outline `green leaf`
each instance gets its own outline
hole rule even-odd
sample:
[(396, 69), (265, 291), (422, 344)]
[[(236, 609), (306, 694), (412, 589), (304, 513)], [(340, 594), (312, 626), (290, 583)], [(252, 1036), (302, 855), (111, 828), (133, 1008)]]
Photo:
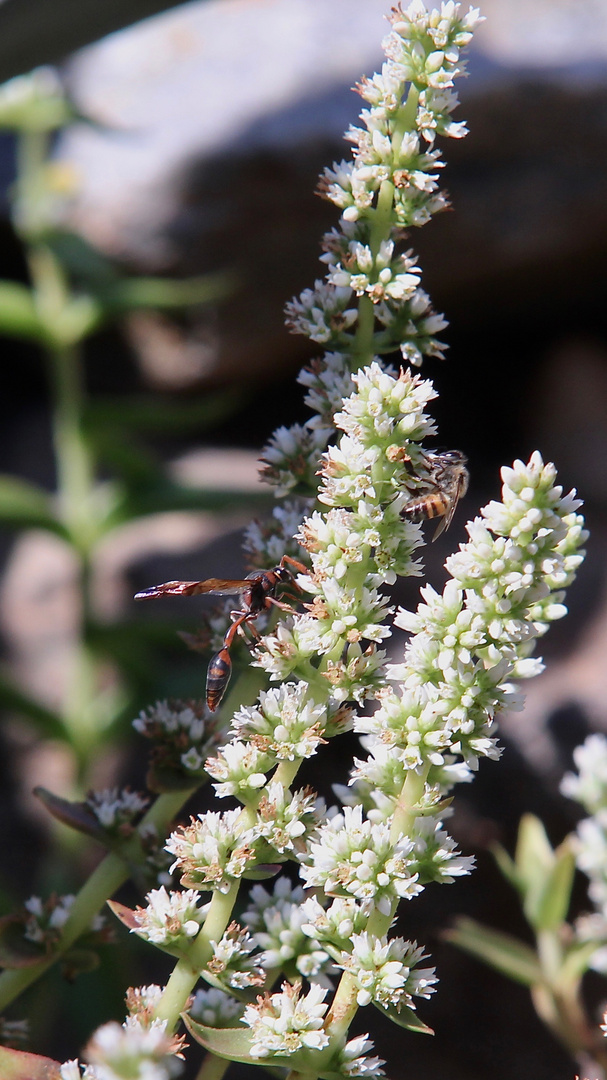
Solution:
[(57, 820), (69, 827), (102, 842), (107, 841), (107, 835), (101, 826), (97, 817), (86, 802), (72, 802), (54, 794), (41, 786), (37, 786), (33, 791), (34, 796), (40, 800), (48, 812)]
[(135, 916), (134, 910), (117, 901), (107, 900), (106, 902), (111, 911), (130, 932), (138, 929), (140, 925)]
[(551, 880), (556, 861), (556, 855), (549, 841), (543, 823), (536, 817), (527, 813), (520, 822), (515, 858), (519, 884), (519, 892), (522, 897), (525, 916), (535, 929), (539, 926), (541, 917), (540, 912), (544, 905), (547, 889)]
[(80, 948), (72, 948), (62, 954), (60, 961), (62, 975), (70, 982), (74, 982), (78, 975), (89, 973), (98, 969), (100, 962), (99, 954), (92, 948), (78, 947)]
[(258, 511), (260, 506), (267, 506), (270, 498), (268, 492), (247, 490), (242, 491), (187, 487), (172, 483), (161, 477), (156, 485), (151, 485), (146, 489), (127, 491), (123, 500), (114, 510), (105, 525), (106, 530), (113, 525), (136, 518), (168, 511), (219, 511), (232, 508), (236, 505), (243, 509), (249, 507)]
[[(31, 71), (6, 87), (0, 86), (0, 129), (4, 129), (42, 134), (54, 131), (70, 122), (75, 116), (74, 110), (64, 95), (59, 79), (53, 73), (46, 71)], [(1, 26), (6, 10), (6, 3), (0, 7), (0, 53), (5, 42)], [(4, 81), (7, 76), (0, 71), (0, 81)]]
[(130, 432), (183, 432), (187, 430), (200, 431), (201, 427), (215, 425), (223, 421), (243, 405), (246, 395), (239, 389), (230, 389), (202, 395), (172, 398), (166, 394), (160, 399), (151, 396), (113, 397), (97, 397), (87, 405), (84, 421), (87, 431), (97, 438), (101, 438), (110, 429), (122, 432), (125, 428)]
[(98, 287), (113, 284), (120, 275), (113, 263), (79, 234), (63, 229), (49, 233), (45, 238), (45, 242), (67, 272), (71, 280), (75, 281), (80, 287), (87, 285), (94, 294)]
[(6, 475), (0, 475), (0, 526), (4, 524), (14, 527), (35, 527), (48, 529), (67, 539), (67, 531), (55, 515), (51, 496), (42, 489), (26, 481)]
[(390, 1020), (398, 1026), (420, 1034), (434, 1035), (435, 1033), (433, 1029), (424, 1023), (413, 1009), (406, 1007), (401, 1007), (400, 1010), (395, 1006), (390, 1005), (385, 1007), (373, 1002), (377, 1009), (383, 1014), (389, 1017)]
[(590, 963), (592, 958), (597, 951), (605, 946), (605, 942), (593, 941), (589, 942), (577, 943), (568, 948), (559, 973), (559, 981), (566, 983), (576, 983), (590, 968)]
[(71, 296), (51, 322), (50, 319), (45, 329), (48, 340), (53, 344), (68, 345), (76, 344), (88, 336), (102, 324), (104, 313), (101, 305), (95, 297), (85, 294)]
[(266, 1069), (274, 1069), (280, 1067), (304, 1074), (312, 1072), (321, 1080), (340, 1080), (344, 1073), (333, 1070), (329, 1061), (324, 1069), (322, 1065), (317, 1064), (318, 1059), (317, 1054), (309, 1050), (301, 1050), (288, 1055), (274, 1055), (264, 1060), (251, 1056), (250, 1049), (252, 1040), (251, 1031), (234, 1028), (211, 1028), (198, 1023), (187, 1014), (182, 1015), (186, 1028), (195, 1039), (208, 1050), (217, 1056), (232, 1061), (253, 1065), (260, 1065)]
[(23, 284), (6, 280), (0, 280), (0, 335), (38, 341), (43, 340), (43, 329), (36, 308), (31, 290)]
[(542, 971), (537, 957), (532, 948), (510, 935), (485, 927), (471, 919), (462, 917), (457, 919), (454, 928), (445, 932), (442, 936), (453, 944), (474, 956), (516, 982), (531, 986), (542, 981)]
[(18, 970), (36, 965), (45, 955), (44, 948), (24, 937), (25, 925), (25, 914), (11, 914), (0, 918), (0, 967), (12, 970)]
[(220, 273), (185, 279), (161, 278), (150, 277), (117, 279), (102, 286), (96, 291), (96, 295), (108, 315), (116, 315), (143, 309), (168, 310), (213, 302), (226, 296), (236, 287), (234, 276)]
[(516, 867), (524, 890), (532, 889), (536, 891), (540, 889), (545, 878), (552, 868), (555, 856), (542, 822), (535, 815), (527, 814), (522, 817), (520, 823), (515, 858)]
[(555, 930), (565, 922), (570, 903), (575, 871), (575, 858), (570, 846), (565, 842), (554, 852), (554, 864), (546, 875), (541, 888), (536, 892), (530, 888), (523, 904), (525, 915), (536, 931)]
[(491, 848), (491, 852), (495, 859), (499, 869), (508, 882), (518, 891), (521, 892), (521, 879), (516, 864), (505, 849), (500, 844), (494, 844)]
[(19, 688), (15, 686), (4, 676), (0, 676), (0, 706), (5, 709), (12, 710), (22, 714), (35, 723), (42, 734), (48, 737), (59, 738), (63, 740), (70, 740), (60, 715), (54, 713), (45, 706), (31, 698)]
[(0, 1075), (3, 1080), (60, 1080), (60, 1063), (49, 1058), (16, 1050), (0, 1047)]
[[(196, 1041), (217, 1056), (241, 1063), (254, 1064), (260, 1064), (259, 1059), (251, 1056), (250, 1050), (252, 1038), (250, 1029), (221, 1028), (211, 1028), (197, 1022), (185, 1013), (182, 1017), (187, 1029)], [(295, 1067), (297, 1054), (280, 1057), (271, 1056), (271, 1065), (282, 1065), (287, 1068)]]
[(268, 880), (276, 876), (281, 871), (281, 864), (260, 863), (252, 869), (245, 871), (242, 875), (243, 879), (254, 881), (263, 881)]

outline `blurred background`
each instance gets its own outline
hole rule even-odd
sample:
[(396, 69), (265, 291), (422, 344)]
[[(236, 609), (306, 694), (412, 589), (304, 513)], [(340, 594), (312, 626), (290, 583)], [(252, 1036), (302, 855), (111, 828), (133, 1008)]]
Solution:
[[(149, 0), (1, 0), (0, 5), (0, 82), (46, 64), (56, 65), (75, 114), (51, 133), (53, 220), (71, 283), (119, 281), (157, 282), (87, 329), (81, 364), (99, 499), (113, 498), (120, 509), (87, 549), (88, 651), (95, 656), (85, 735), (75, 736), (79, 707), (70, 706), (75, 651), (82, 650), (81, 561), (60, 531), (25, 506), (23, 492), (55, 492), (57, 439), (48, 369), (34, 334), (5, 333), (0, 435), (1, 473), (22, 482), (20, 508), (0, 491), (3, 573), (0, 602), (4, 655), (0, 702), (6, 704), (2, 759), (2, 887), (7, 903), (57, 884), (77, 887), (90, 857), (50, 827), (30, 793), (37, 782), (59, 792), (142, 781), (142, 768), (128, 738), (128, 722), (155, 697), (201, 695), (205, 660), (185, 650), (174, 631), (197, 627), (192, 605), (136, 611), (132, 593), (164, 579), (242, 575), (241, 529), (272, 505), (257, 480), (257, 454), (275, 427), (307, 419), (295, 374), (317, 351), (283, 327), (283, 304), (321, 275), (318, 239), (335, 221), (335, 210), (313, 194), (322, 167), (350, 154), (342, 134), (361, 109), (353, 84), (381, 64), (387, 0), (202, 0), (178, 5)], [(485, 0), (465, 82), (458, 86), (469, 137), (442, 146), (453, 209), (411, 236), (433, 304), (449, 319), (447, 360), (425, 361), (423, 374), (436, 381), (440, 445), (461, 448), (470, 458), (472, 485), (450, 531), (426, 552), (429, 581), (440, 587), (444, 557), (465, 537), (464, 522), (499, 491), (499, 466), (538, 448), (585, 500), (591, 535), (587, 562), (568, 598), (570, 616), (552, 629), (542, 649), (548, 669), (528, 687), (525, 711), (502, 718), (503, 760), (482, 765), (477, 782), (457, 794), (452, 830), (465, 854), (476, 853), (479, 871), (452, 889), (431, 888), (404, 913), (402, 933), (426, 943), (439, 967), (440, 989), (422, 1016), (438, 1032), (434, 1041), (378, 1023), (377, 1048), (397, 1078), (405, 1045), (409, 1077), (446, 1075), (461, 1080), (569, 1077), (574, 1069), (535, 1019), (525, 990), (504, 982), (438, 939), (456, 911), (524, 935), (524, 924), (484, 848), (495, 838), (511, 846), (521, 812), (539, 813), (556, 843), (575, 823), (575, 810), (557, 792), (573, 748), (592, 729), (607, 729), (607, 614), (604, 565), (607, 542), (607, 296), (607, 3), (603, 0)], [(8, 130), (0, 136), (0, 277), (22, 285), (32, 281), (32, 262), (23, 254), (33, 230), (19, 213), (19, 140)], [(89, 1001), (61, 1048), (52, 1044), (53, 1008), (46, 1012), (37, 1051), (72, 1057), (96, 1022), (121, 1013), (122, 972), (117, 970), (102, 1000), (86, 974)], [(343, 779), (343, 747), (333, 746), (321, 787)], [(169, 303), (159, 280), (190, 284)], [(415, 580), (396, 597), (408, 607), (416, 604)], [(79, 985), (65, 989), (65, 1008), (81, 997)]]

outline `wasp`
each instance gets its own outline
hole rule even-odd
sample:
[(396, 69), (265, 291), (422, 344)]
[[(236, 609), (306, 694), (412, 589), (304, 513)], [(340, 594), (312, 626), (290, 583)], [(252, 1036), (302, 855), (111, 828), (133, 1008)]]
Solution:
[(469, 482), (469, 473), (466, 467), (467, 458), (460, 450), (438, 452), (428, 451), (424, 452), (424, 459), (429, 473), (428, 480), (424, 479), (422, 492), (405, 505), (401, 511), (401, 515), (404, 519), (415, 522), (438, 517), (442, 518), (433, 536), (433, 542), (451, 523), (459, 499), (465, 495)]
[(244, 626), (248, 627), (258, 640), (259, 634), (253, 624), (259, 615), (273, 606), (291, 613), (293, 608), (277, 598), (276, 593), (281, 586), (300, 592), (292, 572), (285, 564), (289, 563), (295, 569), (304, 573), (308, 572), (305, 565), (285, 554), (278, 565), (268, 570), (256, 570), (243, 579), (227, 579), (211, 578), (200, 581), (170, 581), (147, 589), (135, 594), (136, 601), (167, 596), (191, 596), (200, 594), (221, 595), (240, 594), (241, 607), (231, 612), (232, 622), (225, 634), (222, 647), (211, 659), (207, 670), (206, 689), (206, 704), (213, 713), (218, 707), (224, 695), (231, 675), (232, 665), (229, 651), (238, 632), (244, 635)]

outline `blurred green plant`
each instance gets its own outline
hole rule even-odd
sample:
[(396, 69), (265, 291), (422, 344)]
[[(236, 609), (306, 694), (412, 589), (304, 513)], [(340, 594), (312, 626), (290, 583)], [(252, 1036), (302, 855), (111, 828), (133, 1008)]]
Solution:
[(555, 1037), (581, 1066), (588, 1068), (588, 1058), (602, 1069), (607, 1071), (607, 1054), (604, 1034), (590, 1018), (582, 998), (582, 978), (594, 965), (596, 953), (604, 944), (604, 925), (601, 939), (580, 933), (580, 927), (568, 922), (576, 864), (575, 839), (570, 834), (555, 849), (551, 845), (542, 822), (529, 813), (521, 821), (514, 860), (501, 846), (494, 846), (494, 856), (504, 877), (517, 893), (522, 910), (535, 938), (535, 947), (511, 935), (485, 926), (467, 917), (458, 917), (453, 928), (444, 933), (446, 939), (510, 979), (528, 987), (536, 1012)]
[[(80, 633), (63, 708), (56, 713), (13, 684), (5, 673), (0, 678), (0, 704), (28, 717), (42, 735), (63, 740), (74, 750), (79, 784), (85, 789), (90, 762), (125, 712), (133, 716), (134, 701), (142, 698), (133, 684), (144, 669), (153, 670), (150, 656), (156, 640), (166, 640), (166, 630), (158, 626), (134, 634), (97, 618), (91, 587), (92, 568), (98, 544), (113, 530), (130, 520), (154, 512), (173, 510), (218, 510), (240, 496), (238, 492), (180, 485), (136, 438), (152, 433), (203, 429), (227, 416), (241, 401), (236, 390), (161, 402), (144, 396), (90, 399), (85, 386), (85, 345), (96, 330), (142, 308), (175, 311), (218, 299), (232, 287), (226, 274), (180, 280), (127, 276), (61, 221), (71, 187), (67, 168), (50, 156), (51, 141), (59, 130), (79, 119), (55, 74), (47, 68), (13, 80), (0, 89), (0, 129), (15, 133), (17, 150), (17, 178), (11, 194), (13, 225), (23, 244), (30, 284), (0, 279), (0, 335), (31, 341), (41, 348), (50, 391), (57, 488), (55, 496), (16, 476), (0, 475), (0, 527), (47, 529), (68, 544), (78, 564), (80, 599)], [(111, 693), (101, 693), (102, 667), (109, 660), (122, 674)], [(100, 481), (100, 466), (110, 478)]]

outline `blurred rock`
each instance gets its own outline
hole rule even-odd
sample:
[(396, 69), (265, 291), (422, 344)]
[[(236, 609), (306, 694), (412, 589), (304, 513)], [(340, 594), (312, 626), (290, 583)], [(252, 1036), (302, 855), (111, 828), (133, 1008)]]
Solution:
[[(380, 41), (387, 29), (385, 0), (212, 0), (189, 4), (111, 36), (77, 54), (69, 66), (69, 80), (80, 106), (107, 127), (76, 127), (63, 138), (59, 153), (75, 162), (83, 180), (72, 223), (105, 250), (136, 265), (188, 274), (228, 266), (236, 270), (241, 287), (214, 315), (205, 339), (204, 375), (226, 380), (245, 370), (248, 377), (300, 359), (307, 347), (284, 334), (281, 311), (286, 300), (318, 276), (318, 237), (334, 219), (334, 210), (312, 195), (322, 165), (350, 153), (342, 133), (357, 116), (362, 103), (349, 87), (381, 62)], [(460, 87), (472, 136), (447, 148), (446, 182), (456, 210), (411, 239), (421, 253), (426, 285), (438, 303), (472, 321), (482, 307), (488, 320), (537, 317), (546, 303), (557, 316), (566, 295), (596, 303), (596, 265), (607, 239), (607, 134), (604, 119), (607, 96), (607, 8), (591, 1), (486, 0), (470, 63), (471, 79)]]

